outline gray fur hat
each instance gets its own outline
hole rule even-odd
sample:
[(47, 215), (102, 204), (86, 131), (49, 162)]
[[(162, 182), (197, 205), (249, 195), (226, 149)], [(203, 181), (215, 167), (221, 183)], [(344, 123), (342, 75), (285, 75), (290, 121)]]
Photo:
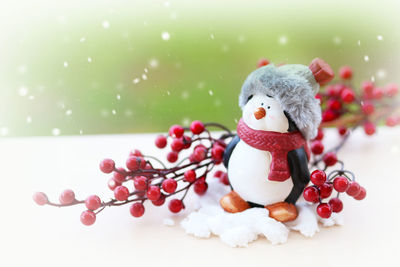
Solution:
[(273, 97), (279, 101), (284, 109), (295, 123), (304, 137), (308, 140), (316, 137), (321, 120), (321, 109), (319, 101), (314, 97), (319, 89), (319, 85), (330, 81), (333, 77), (333, 71), (325, 62), (320, 59), (314, 59), (309, 66), (294, 64), (296, 65), (285, 65), (278, 67), (271, 64), (259, 68), (251, 73), (247, 78), (243, 84), (239, 98), (239, 105), (242, 109), (247, 102), (249, 96), (256, 93), (266, 94)]

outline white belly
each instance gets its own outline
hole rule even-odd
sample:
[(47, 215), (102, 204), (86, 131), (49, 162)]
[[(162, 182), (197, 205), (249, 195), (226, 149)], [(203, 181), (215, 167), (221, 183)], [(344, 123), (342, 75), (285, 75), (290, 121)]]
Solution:
[(263, 205), (267, 205), (279, 202), (284, 201), (291, 191), (293, 187), (293, 183), (291, 178), (281, 182), (272, 181), (268, 180), (268, 176), (272, 157), (270, 152), (256, 149), (248, 145), (244, 142), (241, 139), (234, 149), (229, 160), (228, 171), (229, 180), (235, 192), (237, 192), (244, 200)]

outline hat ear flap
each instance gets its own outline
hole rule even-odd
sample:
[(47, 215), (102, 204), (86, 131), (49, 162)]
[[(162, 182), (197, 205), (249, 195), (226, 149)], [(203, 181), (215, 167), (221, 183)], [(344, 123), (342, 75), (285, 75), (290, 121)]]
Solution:
[(309, 66), (309, 68), (313, 74), (315, 80), (318, 84), (323, 85), (331, 81), (334, 77), (334, 73), (332, 69), (329, 65), (329, 64), (319, 58), (314, 58), (316, 59), (313, 59)]

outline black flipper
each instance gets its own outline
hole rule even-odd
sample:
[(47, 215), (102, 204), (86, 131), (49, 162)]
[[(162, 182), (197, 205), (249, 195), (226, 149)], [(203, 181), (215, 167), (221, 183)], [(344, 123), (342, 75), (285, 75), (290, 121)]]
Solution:
[(235, 136), (227, 146), (224, 153), (223, 159), (223, 163), (226, 168), (228, 168), (228, 165), (230, 157), (233, 151), (237, 144), (240, 140), (239, 136), (237, 135), (235, 135)]
[(292, 180), (294, 185), (292, 190), (288, 196), (285, 201), (294, 205), (298, 199), (301, 195), (304, 189), (310, 181), (310, 173), (308, 167), (308, 160), (307, 155), (304, 148), (300, 148), (295, 150), (290, 151), (287, 156)]

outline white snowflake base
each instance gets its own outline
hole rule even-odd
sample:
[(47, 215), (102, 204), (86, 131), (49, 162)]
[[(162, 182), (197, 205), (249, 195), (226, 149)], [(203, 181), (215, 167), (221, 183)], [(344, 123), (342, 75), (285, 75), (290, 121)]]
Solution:
[(307, 237), (313, 237), (319, 230), (319, 222), (325, 227), (337, 225), (343, 225), (343, 217), (341, 213), (334, 213), (330, 219), (322, 219), (315, 213), (316, 207), (307, 203), (297, 203), (299, 214), (295, 221), (284, 223), (279, 222), (273, 219), (268, 216), (268, 210), (264, 208), (252, 208), (239, 213), (227, 213), (219, 206), (219, 201), (222, 196), (229, 192), (227, 187), (215, 181), (210, 181), (208, 193), (199, 199), (199, 209), (189, 214), (181, 223), (187, 234), (200, 238), (210, 238), (212, 235), (219, 236), (221, 241), (232, 247), (246, 247), (252, 242), (263, 236), (275, 245), (287, 242), (290, 230), (297, 231)]

